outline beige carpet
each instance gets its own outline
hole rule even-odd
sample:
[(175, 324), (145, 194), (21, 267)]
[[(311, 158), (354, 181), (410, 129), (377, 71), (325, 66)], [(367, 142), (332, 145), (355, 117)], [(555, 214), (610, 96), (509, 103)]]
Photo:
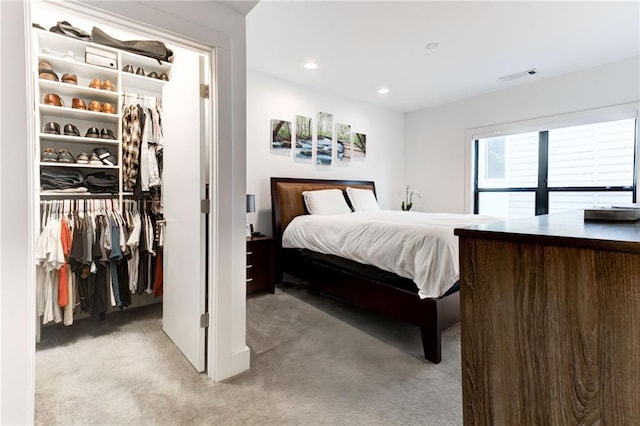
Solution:
[(443, 343), (443, 362), (437, 366), (424, 361), (417, 328), (316, 295), (299, 288), (279, 288), (275, 295), (259, 294), (249, 298), (247, 308), (247, 341), (252, 350), (251, 371), (228, 383), (214, 384), (206, 376), (195, 371), (161, 330), (161, 310), (159, 305), (113, 314), (100, 324), (87, 319), (69, 327), (46, 327), (37, 352), (36, 379), (36, 423), (53, 425), (124, 424), (175, 425), (191, 424), (212, 425), (453, 425), (462, 423), (461, 402), (459, 325), (445, 332)]

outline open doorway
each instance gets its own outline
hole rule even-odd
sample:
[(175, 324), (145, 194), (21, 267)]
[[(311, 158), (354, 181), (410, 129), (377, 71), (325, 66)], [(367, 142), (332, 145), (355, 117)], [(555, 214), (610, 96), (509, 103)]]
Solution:
[[(38, 334), (45, 350), (58, 349), (57, 365), (72, 357), (63, 354), (80, 341), (89, 354), (94, 336), (111, 332), (114, 345), (120, 346), (119, 327), (107, 327), (104, 323), (136, 320), (133, 314), (122, 320), (117, 317), (137, 306), (162, 304), (146, 311), (162, 313), (162, 321), (155, 321), (198, 372), (206, 371), (206, 324), (200, 322), (207, 309), (207, 212), (201, 208), (211, 176), (210, 152), (213, 135), (212, 119), (214, 115), (212, 97), (207, 91), (215, 80), (212, 49), (153, 28), (127, 22), (82, 6), (36, 3), (31, 6), (29, 22), (39, 25), (31, 30), (31, 57), (34, 99), (32, 164), (36, 212), (32, 220), (38, 242), (49, 241), (52, 246), (61, 246), (63, 224), (68, 228), (62, 263), (45, 253), (38, 271)], [(88, 37), (96, 28), (117, 40), (161, 40), (172, 52), (171, 60), (158, 60), (123, 49), (93, 42)], [(94, 358), (114, 353), (105, 347), (94, 350)], [(104, 371), (82, 371), (88, 377), (103, 377)], [(39, 371), (49, 369), (46, 363), (37, 362), (36, 385)], [(111, 184), (108, 188), (89, 186), (87, 182)], [(68, 186), (69, 176), (75, 176), (74, 184)], [(78, 247), (79, 253), (71, 254), (71, 247)], [(145, 355), (135, 350), (130, 357)]]

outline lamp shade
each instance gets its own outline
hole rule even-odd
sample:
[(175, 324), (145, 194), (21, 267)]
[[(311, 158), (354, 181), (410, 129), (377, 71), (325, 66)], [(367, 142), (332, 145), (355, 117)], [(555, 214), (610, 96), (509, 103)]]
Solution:
[(255, 194), (246, 194), (246, 212), (249, 213), (255, 212)]

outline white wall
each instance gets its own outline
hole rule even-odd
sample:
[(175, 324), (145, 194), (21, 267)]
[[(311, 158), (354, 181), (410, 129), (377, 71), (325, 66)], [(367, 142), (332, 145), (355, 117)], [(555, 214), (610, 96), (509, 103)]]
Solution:
[(469, 129), (563, 114), (640, 101), (640, 61), (637, 57), (610, 64), (539, 81), (445, 105), (430, 108), (407, 114), (405, 132), (406, 137), (405, 152), (406, 178), (408, 184), (415, 186), (423, 196), (414, 203), (416, 210), (434, 212), (465, 212), (465, 205), (470, 209), (468, 175), (470, 168), (469, 150), (470, 144), (465, 135)]
[[(213, 358), (215, 380), (222, 380), (246, 370), (249, 365), (249, 354), (245, 342), (245, 296), (244, 273), (246, 245), (244, 237), (244, 222), (246, 109), (245, 74), (245, 17), (239, 13), (213, 2), (91, 2), (91, 6), (182, 35), (212, 46), (219, 46), (219, 76), (217, 94), (220, 109), (217, 122), (218, 152), (211, 153), (218, 166), (215, 178), (219, 188), (216, 223), (218, 249), (216, 253), (218, 264), (230, 266), (217, 268), (219, 286), (210, 298), (215, 335), (209, 342)], [(1, 366), (0, 403), (0, 424), (28, 424), (33, 422), (34, 395), (35, 315), (35, 297), (28, 282), (33, 273), (32, 251), (29, 242), (29, 160), (30, 156), (28, 134), (30, 115), (27, 92), (30, 84), (26, 64), (27, 46), (25, 32), (30, 28), (23, 1), (0, 2), (2, 19), (0, 44), (2, 63), (0, 78), (1, 90), (0, 193), (1, 216), (0, 221), (0, 251), (2, 255), (0, 323)]]
[[(270, 177), (283, 177), (373, 180), (381, 207), (387, 209), (399, 209), (404, 181), (403, 167), (404, 155), (404, 114), (399, 112), (358, 102), (327, 95), (314, 89), (284, 81), (256, 71), (247, 71), (247, 193), (256, 194), (256, 214), (250, 214), (249, 219), (254, 225), (255, 230), (271, 235)], [(295, 114), (312, 118), (312, 125), (315, 133), (318, 112), (333, 113), (335, 140), (335, 123), (350, 124), (353, 132), (367, 134), (367, 156), (365, 161), (352, 160), (348, 166), (338, 165), (334, 159), (333, 165), (321, 167), (309, 162), (305, 163), (295, 162), (292, 155), (288, 157), (270, 153), (270, 119), (280, 119), (290, 121), (295, 125)]]
[(2, 268), (0, 278), (0, 325), (0, 352), (1, 356), (0, 375), (0, 424), (25, 424), (33, 422), (34, 384), (34, 370), (33, 357), (29, 358), (27, 354), (35, 352), (35, 291), (31, 291), (27, 283), (36, 274), (29, 239), (30, 223), (28, 219), (28, 206), (31, 198), (28, 159), (30, 155), (28, 132), (28, 98), (25, 94), (27, 70), (25, 56), (26, 42), (24, 28), (24, 5), (20, 2), (0, 2), (2, 21), (0, 28), (0, 56), (2, 63), (0, 78), (0, 108), (1, 112), (0, 137), (0, 246)]

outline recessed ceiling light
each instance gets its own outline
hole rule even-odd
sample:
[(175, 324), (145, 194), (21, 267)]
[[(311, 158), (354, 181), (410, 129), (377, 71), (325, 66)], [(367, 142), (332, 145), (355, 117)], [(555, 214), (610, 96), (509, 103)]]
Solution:
[(380, 88), (378, 91), (379, 94), (385, 94), (389, 93), (390, 90), (387, 88)]
[(304, 66), (305, 69), (310, 70), (314, 70), (318, 68), (318, 65), (316, 63), (312, 62), (307, 62)]
[(427, 44), (426, 44), (425, 48), (429, 50), (433, 50), (439, 47), (439, 43), (435, 42), (431, 42)]

